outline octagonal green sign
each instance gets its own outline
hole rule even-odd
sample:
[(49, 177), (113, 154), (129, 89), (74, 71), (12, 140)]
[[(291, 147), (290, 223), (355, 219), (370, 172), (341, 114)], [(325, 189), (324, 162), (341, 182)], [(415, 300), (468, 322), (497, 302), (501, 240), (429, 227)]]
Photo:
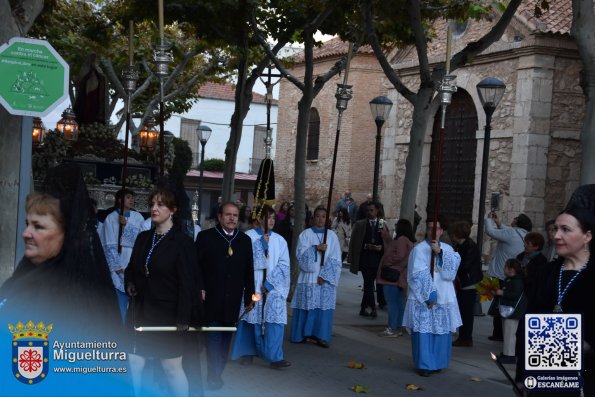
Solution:
[(44, 117), (68, 97), (69, 66), (47, 41), (15, 37), (0, 47), (0, 101), (9, 113), (15, 115)]

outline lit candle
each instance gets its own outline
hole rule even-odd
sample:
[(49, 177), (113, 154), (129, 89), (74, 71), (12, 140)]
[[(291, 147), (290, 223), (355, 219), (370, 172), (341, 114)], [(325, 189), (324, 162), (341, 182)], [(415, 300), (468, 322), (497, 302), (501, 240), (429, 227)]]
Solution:
[(450, 71), (451, 48), (451, 24), (449, 20), (447, 23), (447, 37), (446, 58), (446, 75), (449, 75)]
[(133, 64), (133, 51), (134, 53), (133, 46), (134, 26), (134, 25), (132, 20), (130, 20), (129, 23), (129, 65), (132, 66)]
[(161, 43), (162, 45), (164, 42), (164, 4), (163, 0), (159, 0), (158, 3), (158, 7), (159, 27), (159, 32)]

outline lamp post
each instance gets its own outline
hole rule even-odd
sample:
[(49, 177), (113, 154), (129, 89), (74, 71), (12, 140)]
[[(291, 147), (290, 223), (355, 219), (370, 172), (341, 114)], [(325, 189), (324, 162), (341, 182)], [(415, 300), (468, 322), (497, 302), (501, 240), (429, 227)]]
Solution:
[(78, 137), (79, 127), (75, 119), (75, 115), (72, 109), (69, 105), (62, 114), (62, 118), (58, 121), (56, 129), (63, 135), (66, 140), (76, 141)]
[(201, 145), (201, 152), (200, 173), (199, 186), (198, 209), (198, 213), (197, 215), (198, 221), (199, 226), (201, 222), (201, 205), (203, 197), (203, 174), (204, 170), (203, 167), (205, 151), (205, 146), (211, 134), (212, 130), (210, 127), (201, 124), (197, 128), (197, 135)]
[(33, 117), (32, 138), (32, 143), (34, 147), (41, 145), (45, 132), (43, 124), (42, 119), (38, 117)]
[(374, 168), (373, 191), (373, 197), (374, 203), (378, 201), (379, 168), (380, 154), (381, 130), (383, 125), (389, 114), (393, 104), (391, 100), (384, 96), (378, 96), (370, 101), (370, 106), (373, 118), (374, 117), (377, 129), (376, 134), (375, 157)]
[(505, 91), (506, 85), (501, 81), (492, 77), (487, 77), (477, 84), (478, 95), (486, 115), (486, 120), (483, 150), (482, 167), (479, 204), (478, 219), (477, 245), (482, 253), (485, 206), (487, 181), (487, 177), (489, 154), (489, 149), (491, 129), (491, 122), (492, 116)]

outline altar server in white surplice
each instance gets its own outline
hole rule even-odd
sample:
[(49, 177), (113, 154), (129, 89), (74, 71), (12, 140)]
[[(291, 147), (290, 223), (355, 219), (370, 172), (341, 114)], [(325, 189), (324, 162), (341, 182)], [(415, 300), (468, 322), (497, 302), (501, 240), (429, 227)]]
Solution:
[[(314, 212), (314, 226), (303, 231), (299, 236), (296, 254), (299, 264), (300, 272), (291, 306), (293, 310), (291, 328), (291, 341), (298, 343), (306, 341), (312, 342), (322, 347), (328, 348), (331, 341), (333, 315), (336, 303), (336, 292), (341, 272), (342, 263), (340, 242), (334, 231), (328, 229), (326, 244), (323, 244), (323, 240), (327, 210), (323, 207), (317, 207)], [(324, 263), (321, 267), (321, 256), (324, 255)]]
[[(254, 209), (259, 218), (253, 222), (254, 228), (244, 232), (251, 238), (254, 261), (254, 275), (255, 291), (260, 294), (260, 300), (256, 302), (255, 307), (243, 317), (238, 326), (234, 341), (231, 355), (232, 359), (242, 358), (242, 363), (249, 363), (256, 354), (275, 368), (287, 367), (291, 365), (289, 361), (284, 360), (283, 349), (283, 343), (284, 329), (287, 322), (287, 307), (286, 302), (289, 291), (290, 281), (290, 273), (289, 254), (287, 244), (284, 238), (272, 230), (275, 224), (276, 215), (274, 209), (267, 205)], [(240, 312), (244, 311), (243, 303)]]
[[(429, 236), (433, 226), (433, 222), (427, 222), (427, 238), (416, 245), (411, 252), (408, 261), (408, 272), (407, 276), (409, 291), (403, 320), (403, 324), (411, 334), (413, 360), (419, 375), (426, 377), (448, 367), (451, 353), (452, 334), (462, 323), (453, 284), (460, 262), (460, 257), (450, 245), (439, 241), (443, 231), (437, 221), (436, 240), (430, 240)], [(433, 278), (430, 270), (431, 256), (432, 250), (435, 254)]]
[[(132, 209), (134, 206), (134, 194), (130, 189), (121, 190), (116, 193), (116, 209), (107, 216), (104, 222), (102, 241), (105, 254), (110, 270), (113, 282), (117, 295), (123, 321), (125, 316), (128, 303), (128, 298), (124, 289), (124, 272), (130, 260), (135, 241), (138, 235), (143, 229), (144, 218), (140, 213)], [(118, 254), (118, 249), (119, 228), (122, 223), (121, 252)], [(120, 214), (121, 203), (123, 199), (124, 205), (124, 215)]]

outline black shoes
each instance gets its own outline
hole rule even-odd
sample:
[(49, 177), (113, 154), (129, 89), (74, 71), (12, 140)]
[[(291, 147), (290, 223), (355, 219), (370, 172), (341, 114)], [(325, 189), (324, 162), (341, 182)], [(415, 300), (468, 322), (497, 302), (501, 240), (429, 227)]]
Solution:
[(371, 311), (368, 311), (368, 308), (361, 308), (360, 311), (359, 315), (365, 317), (370, 317), (373, 319), (377, 317), (377, 313), (376, 309), (372, 309)]
[(424, 377), (429, 377), (431, 376), (431, 372), (427, 370), (418, 369), (417, 372), (419, 376)]
[(499, 360), (501, 364), (516, 364), (516, 358), (515, 356), (511, 356), (505, 355), (502, 353), (500, 353), (498, 357), (498, 361)]
[(452, 346), (457, 347), (473, 347), (473, 342), (472, 340), (462, 339), (460, 338), (458, 339), (452, 343)]
[(488, 339), (492, 341), (503, 341), (503, 337), (501, 336), (497, 336), (491, 335), (493, 336), (489, 336)]
[(291, 366), (291, 364), (289, 361), (283, 360), (279, 360), (281, 361), (278, 361), (270, 363), (270, 365), (272, 368), (279, 369)]
[(371, 318), (374, 319), (377, 317), (377, 312), (374, 308), (374, 311), (373, 309), (370, 315)]

